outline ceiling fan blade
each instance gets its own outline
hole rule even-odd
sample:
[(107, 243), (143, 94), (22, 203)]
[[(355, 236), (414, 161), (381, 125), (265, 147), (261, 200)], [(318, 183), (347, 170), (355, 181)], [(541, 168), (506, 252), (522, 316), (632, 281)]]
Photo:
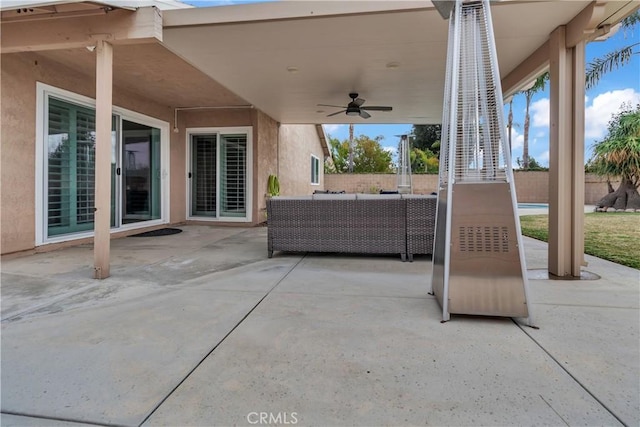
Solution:
[(386, 106), (367, 106), (365, 107), (361, 107), (361, 109), (373, 111), (392, 111), (392, 107)]
[(365, 102), (365, 100), (361, 98), (358, 98), (354, 100), (353, 103), (359, 107)]
[(365, 111), (361, 109), (360, 114), (359, 114), (361, 118), (367, 119), (371, 117), (372, 116)]
[(317, 106), (329, 107), (340, 108), (347, 108), (344, 106), (331, 105), (325, 104), (317, 104)]
[(346, 110), (343, 110), (327, 115), (327, 117), (331, 117), (342, 113), (346, 112)]

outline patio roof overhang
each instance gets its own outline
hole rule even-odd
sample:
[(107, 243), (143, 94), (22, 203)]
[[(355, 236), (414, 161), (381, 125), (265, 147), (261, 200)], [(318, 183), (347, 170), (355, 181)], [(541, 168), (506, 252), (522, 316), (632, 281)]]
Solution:
[[(205, 8), (194, 8), (154, 11), (150, 7), (132, 8), (133, 2), (95, 1), (51, 1), (17, 0), (2, 4), (2, 53), (32, 51), (90, 76), (95, 74), (95, 57), (84, 48), (103, 37), (114, 45), (114, 85), (173, 107), (253, 105), (281, 123), (396, 123), (431, 124), (441, 122), (448, 24), (429, 1), (286, 1)], [(633, 1), (590, 1), (505, 0), (494, 2), (492, 9), (499, 63), (505, 97), (516, 92), (549, 66), (549, 34), (559, 26), (566, 25), (573, 41), (592, 38), (604, 33), (639, 4)], [(325, 117), (338, 109), (316, 106), (320, 104), (346, 105), (351, 91), (358, 92), (368, 105), (391, 105), (393, 112), (377, 112), (368, 120), (342, 115)], [(21, 5), (37, 8), (33, 16), (12, 17), (12, 9)], [(81, 17), (85, 25), (77, 25)]]
[[(244, 106), (248, 103), (218, 83), (209, 76), (170, 52), (162, 43), (162, 10), (150, 7), (135, 8), (130, 6), (137, 2), (48, 1), (19, 0), (2, 3), (2, 54), (32, 52), (34, 59), (41, 57), (60, 64), (90, 78), (95, 78), (96, 68), (95, 52), (84, 48), (94, 46), (102, 39), (113, 45), (113, 85), (128, 92), (135, 93), (160, 104), (172, 107), (199, 106)], [(165, 5), (177, 3), (173, 0), (162, 0)], [(18, 14), (19, 6), (26, 10)]]
[[(281, 123), (343, 123), (355, 120), (346, 115), (326, 116), (338, 109), (316, 106), (320, 104), (347, 105), (349, 92), (358, 92), (368, 105), (391, 105), (394, 111), (374, 113), (367, 121), (356, 116), (355, 122), (431, 124), (441, 122), (448, 25), (430, 1), (346, 2), (307, 1), (250, 4), (222, 7), (165, 11), (163, 41), (166, 47)], [(515, 92), (549, 67), (548, 36), (558, 27), (566, 24), (571, 44), (606, 31), (638, 5), (632, 1), (525, 1), (493, 1), (492, 10), (499, 64), (505, 96)]]

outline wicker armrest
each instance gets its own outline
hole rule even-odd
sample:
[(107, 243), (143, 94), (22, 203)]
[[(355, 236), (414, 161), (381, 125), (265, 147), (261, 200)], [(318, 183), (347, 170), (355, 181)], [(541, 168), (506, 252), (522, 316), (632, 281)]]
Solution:
[(435, 196), (402, 196), (406, 202), (407, 222), (407, 252), (410, 262), (415, 254), (433, 254), (433, 245), (437, 197)]

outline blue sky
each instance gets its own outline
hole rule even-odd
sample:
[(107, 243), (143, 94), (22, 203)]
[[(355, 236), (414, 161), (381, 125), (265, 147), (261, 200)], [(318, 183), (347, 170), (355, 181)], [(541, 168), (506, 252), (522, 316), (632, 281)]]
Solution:
[[(607, 125), (613, 114), (619, 111), (622, 103), (630, 103), (634, 105), (640, 103), (640, 54), (634, 54), (630, 63), (604, 75), (597, 86), (587, 91), (586, 96), (585, 123), (585, 161), (590, 158), (592, 145), (605, 137)], [(549, 93), (548, 88), (534, 95), (530, 109), (531, 124), (529, 139), (529, 154), (544, 166), (548, 166), (549, 156)], [(629, 30), (622, 29), (605, 41), (589, 43), (586, 48), (586, 57), (587, 63), (593, 59), (625, 46), (640, 42), (640, 24)], [(354, 135), (366, 135), (372, 138), (383, 136), (382, 145), (390, 151), (395, 152), (399, 139), (396, 135), (405, 134), (411, 132), (412, 124), (401, 125), (367, 124), (354, 124)], [(512, 158), (515, 166), (516, 159), (522, 157), (523, 129), (525, 110), (525, 95), (516, 95), (513, 102), (514, 126), (512, 137), (513, 145)], [(259, 2), (256, 0), (224, 0), (218, 1), (182, 0), (186, 3), (201, 7)], [(343, 140), (348, 139), (348, 124), (342, 125), (325, 125), (325, 131), (329, 136)], [(508, 110), (508, 105), (505, 109), (505, 120)], [(640, 45), (634, 51), (640, 51)]]
[[(623, 103), (630, 103), (634, 105), (640, 103), (640, 55), (634, 54), (631, 62), (620, 68), (604, 75), (598, 84), (586, 92), (585, 127), (585, 161), (591, 157), (592, 147), (595, 142), (603, 139), (606, 134), (607, 125), (613, 115), (618, 112)], [(549, 146), (549, 90), (547, 89), (534, 95), (531, 105), (531, 124), (529, 140), (529, 152), (540, 164), (548, 166)], [(640, 25), (636, 26), (630, 30), (621, 29), (606, 41), (589, 43), (586, 48), (586, 59), (587, 63), (594, 59), (625, 46), (640, 42)], [(518, 124), (513, 133), (513, 160), (522, 156), (523, 129), (525, 108), (525, 95), (516, 95), (513, 104), (514, 122)], [(639, 51), (640, 47), (636, 47), (635, 52)], [(505, 116), (508, 106), (505, 110)]]

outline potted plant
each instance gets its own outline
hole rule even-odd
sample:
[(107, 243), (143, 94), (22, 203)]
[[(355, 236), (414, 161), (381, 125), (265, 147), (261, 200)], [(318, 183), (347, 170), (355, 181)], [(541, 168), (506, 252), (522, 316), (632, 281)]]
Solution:
[(268, 180), (268, 184), (267, 197), (271, 197), (278, 196), (280, 191), (279, 181), (277, 176), (275, 175), (269, 175)]

